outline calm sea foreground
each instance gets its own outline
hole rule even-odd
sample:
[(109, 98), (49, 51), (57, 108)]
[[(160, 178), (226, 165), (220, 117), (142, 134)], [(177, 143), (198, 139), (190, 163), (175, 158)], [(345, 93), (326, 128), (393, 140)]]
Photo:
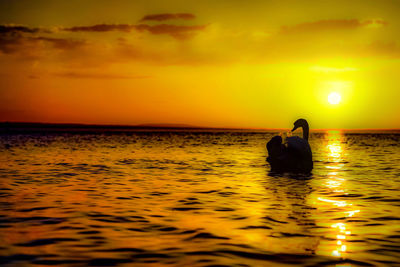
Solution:
[(0, 265), (5, 266), (41, 266), (62, 264), (69, 266), (215, 266), (400, 266), (400, 133), (344, 133), (331, 131), (311, 134), (310, 140), (314, 158), (314, 170), (310, 176), (270, 174), (266, 158), (265, 144), (276, 132), (133, 131), (122, 133), (32, 133), (0, 135)]

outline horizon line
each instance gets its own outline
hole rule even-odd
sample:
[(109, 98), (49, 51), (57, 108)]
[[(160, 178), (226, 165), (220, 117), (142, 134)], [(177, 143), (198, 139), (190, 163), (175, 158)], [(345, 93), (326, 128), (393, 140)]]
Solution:
[[(290, 128), (275, 128), (253, 127), (224, 127), (202, 126), (179, 123), (152, 123), (130, 124), (98, 124), (92, 123), (56, 122), (47, 122), (11, 121), (0, 121), (0, 126), (2, 127), (6, 124), (14, 124), (14, 126), (21, 125), (29, 125), (33, 127), (43, 125), (53, 126), (82, 127), (100, 127), (107, 128), (105, 127), (116, 128), (136, 128), (149, 129), (153, 128), (166, 129), (209, 129), (222, 130), (220, 129), (229, 130), (256, 130), (260, 131), (265, 130), (275, 130), (290, 131)], [(369, 131), (400, 131), (400, 128), (316, 128), (314, 129), (310, 129), (310, 131)]]

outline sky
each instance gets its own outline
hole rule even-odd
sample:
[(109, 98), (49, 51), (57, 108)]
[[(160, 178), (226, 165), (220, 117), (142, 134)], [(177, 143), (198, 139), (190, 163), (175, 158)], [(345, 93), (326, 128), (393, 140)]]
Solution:
[[(60, 1), (0, 0), (0, 121), (107, 124), (187, 124), (197, 126), (253, 128), (290, 128), (297, 118), (306, 118), (313, 129), (400, 128), (400, 1), (351, 1), (295, 1), (285, 0), (241, 1), (237, 0), (171, 1), (132, 1), (76, 0)], [(340, 102), (332, 105), (328, 98), (333, 92), (340, 96)]]

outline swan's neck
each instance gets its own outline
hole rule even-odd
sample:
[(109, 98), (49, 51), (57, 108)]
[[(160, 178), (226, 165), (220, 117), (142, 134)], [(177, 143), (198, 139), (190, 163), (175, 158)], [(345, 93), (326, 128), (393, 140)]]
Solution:
[(307, 142), (309, 138), (309, 127), (308, 125), (304, 125), (302, 126), (303, 134), (303, 140), (304, 138)]

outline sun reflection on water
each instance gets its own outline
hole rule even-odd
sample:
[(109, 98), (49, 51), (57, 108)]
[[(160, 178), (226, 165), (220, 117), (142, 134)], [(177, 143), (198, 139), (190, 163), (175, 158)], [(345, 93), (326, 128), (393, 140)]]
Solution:
[(329, 151), (329, 157), (333, 159), (340, 159), (341, 157), (342, 151), (343, 153), (342, 148), (339, 143), (331, 143), (333, 144), (328, 144), (327, 147)]
[[(334, 209), (335, 217), (342, 218), (352, 217), (361, 210), (357, 209), (354, 209), (353, 204), (346, 199), (341, 198), (347, 196), (346, 179), (342, 173), (345, 164), (344, 155), (345, 150), (342, 144), (343, 134), (338, 131), (328, 131), (326, 137), (327, 143), (325, 153), (326, 160), (327, 178), (323, 184), (328, 190), (328, 192), (334, 193), (336, 197), (327, 197), (326, 195), (317, 198), (319, 206), (330, 211)], [(346, 223), (344, 218), (340, 221), (335, 220), (335, 222), (330, 224), (332, 230), (334, 231), (330, 233), (334, 239), (334, 243), (328, 246), (331, 256), (345, 258), (347, 252), (349, 253), (348, 239), (351, 234), (350, 226)], [(336, 196), (340, 196), (340, 199), (337, 199)]]

